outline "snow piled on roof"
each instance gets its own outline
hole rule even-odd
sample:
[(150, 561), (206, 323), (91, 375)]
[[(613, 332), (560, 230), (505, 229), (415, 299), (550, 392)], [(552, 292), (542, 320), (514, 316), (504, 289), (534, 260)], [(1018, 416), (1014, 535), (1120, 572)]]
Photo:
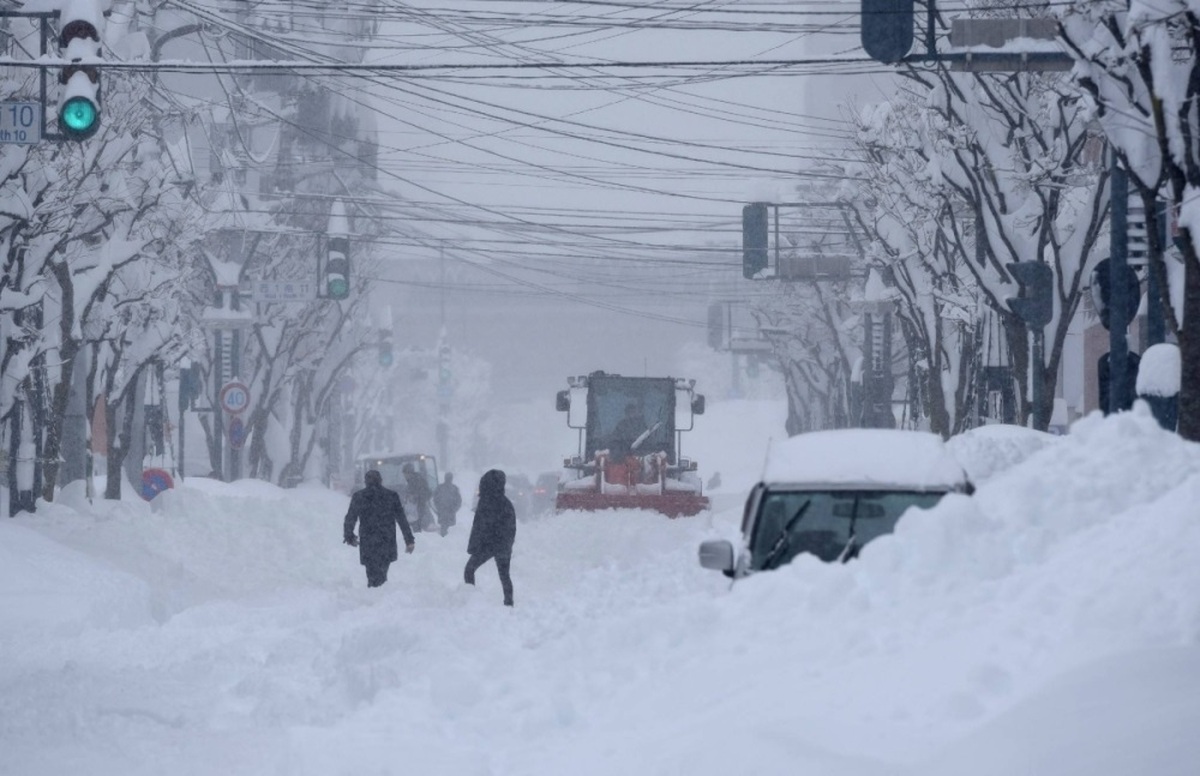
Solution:
[(950, 489), (965, 485), (966, 477), (962, 468), (949, 453), (940, 437), (927, 432), (875, 429), (844, 429), (806, 433), (772, 444), (768, 452), (763, 478), (767, 482), (894, 485), (922, 489)]

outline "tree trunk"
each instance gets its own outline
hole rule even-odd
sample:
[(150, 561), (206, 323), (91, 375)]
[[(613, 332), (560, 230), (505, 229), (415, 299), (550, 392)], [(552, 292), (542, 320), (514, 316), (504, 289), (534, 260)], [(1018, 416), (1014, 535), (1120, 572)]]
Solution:
[(1185, 251), (1185, 281), (1183, 315), (1179, 336), (1181, 363), (1181, 382), (1180, 387), (1178, 433), (1186, 440), (1200, 442), (1200, 260), (1189, 238)]
[[(105, 498), (109, 500), (120, 500), (121, 494), (124, 462), (129, 453), (133, 430), (137, 391), (126, 390), (123, 399), (113, 403), (106, 403), (109, 425), (109, 447), (106, 465), (107, 475)], [(124, 415), (118, 428), (115, 417), (123, 407)]]
[(61, 466), (61, 445), (64, 427), (73, 380), (74, 367), (79, 348), (78, 343), (72, 339), (62, 343), (61, 351), (62, 361), (59, 380), (53, 387), (51, 412), (47, 424), (43, 446), (44, 470), (41, 495), (44, 501), (52, 503), (55, 493), (59, 470)]

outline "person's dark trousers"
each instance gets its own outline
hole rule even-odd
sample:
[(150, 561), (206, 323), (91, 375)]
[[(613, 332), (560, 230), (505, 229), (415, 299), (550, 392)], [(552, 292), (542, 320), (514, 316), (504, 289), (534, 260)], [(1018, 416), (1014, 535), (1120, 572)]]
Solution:
[(511, 556), (507, 555), (500, 556), (489, 553), (477, 553), (471, 555), (464, 570), (464, 581), (468, 584), (475, 585), (475, 573), (478, 568), (494, 557), (504, 595), (504, 605), (513, 606), (513, 587), (510, 575), (510, 566)]
[(383, 585), (387, 580), (388, 569), (390, 564), (365, 565), (368, 587), (377, 587)]

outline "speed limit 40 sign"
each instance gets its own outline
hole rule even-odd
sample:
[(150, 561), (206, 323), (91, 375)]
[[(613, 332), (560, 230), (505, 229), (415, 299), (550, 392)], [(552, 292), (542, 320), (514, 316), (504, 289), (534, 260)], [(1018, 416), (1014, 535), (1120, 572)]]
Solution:
[(241, 382), (233, 381), (224, 385), (219, 396), (220, 405), (225, 412), (235, 415), (245, 410), (250, 402), (250, 396), (249, 387)]

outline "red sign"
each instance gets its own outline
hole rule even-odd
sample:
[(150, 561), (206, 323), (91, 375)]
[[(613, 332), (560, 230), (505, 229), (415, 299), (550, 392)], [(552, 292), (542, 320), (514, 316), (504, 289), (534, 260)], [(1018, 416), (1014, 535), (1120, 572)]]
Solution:
[(143, 499), (150, 501), (163, 491), (173, 488), (173, 479), (167, 470), (152, 468), (143, 471), (140, 494)]

